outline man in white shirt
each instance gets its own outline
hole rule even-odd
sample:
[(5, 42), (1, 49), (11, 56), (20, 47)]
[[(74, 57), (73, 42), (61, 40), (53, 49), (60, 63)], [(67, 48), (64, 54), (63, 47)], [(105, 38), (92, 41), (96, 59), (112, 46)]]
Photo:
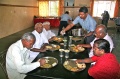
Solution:
[(47, 38), (49, 42), (51, 40), (53, 40), (51, 39), (55, 37), (55, 35), (50, 29), (50, 22), (46, 21), (47, 22), (43, 22), (42, 26), (43, 24), (43, 32)]
[(45, 59), (42, 59), (36, 62), (32, 63), (31, 64), (31, 60), (29, 60), (29, 53), (26, 51), (31, 48), (35, 42), (35, 36), (30, 32), (26, 33), (25, 33), (20, 40), (19, 40), (15, 43), (10, 46), (7, 52), (6, 59), (6, 68), (8, 76), (9, 79), (25, 79), (23, 78), (27, 75), (24, 74), (35, 69), (41, 65), (44, 65), (45, 63)]
[(93, 49), (92, 48), (95, 40), (100, 39), (106, 39), (110, 44), (110, 53), (114, 47), (113, 41), (112, 40), (110, 36), (108, 35), (106, 26), (102, 24), (101, 24), (97, 26), (94, 33), (95, 33), (95, 37), (96, 36), (94, 40), (89, 44), (79, 44), (78, 47), (81, 46), (79, 47), (91, 48), (89, 55), (89, 57), (92, 57), (93, 55)]
[(46, 50), (45, 46), (48, 44), (48, 40), (43, 32), (43, 28), (42, 23), (36, 23), (35, 27), (33, 28), (35, 29), (32, 33), (35, 35), (36, 39), (36, 41), (32, 48), (30, 50), (30, 58), (33, 59), (41, 52), (45, 52)]

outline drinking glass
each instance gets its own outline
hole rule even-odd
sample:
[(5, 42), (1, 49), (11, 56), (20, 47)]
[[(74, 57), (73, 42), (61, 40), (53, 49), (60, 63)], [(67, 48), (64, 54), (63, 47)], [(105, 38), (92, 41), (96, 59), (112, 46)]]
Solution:
[(69, 36), (69, 48), (71, 46), (72, 42), (72, 37), (74, 36)]
[(59, 55), (61, 57), (65, 56), (64, 55), (64, 49), (59, 49), (60, 52)]
[(67, 43), (67, 37), (64, 37), (64, 41), (63, 39), (64, 43), (64, 49), (66, 49)]
[(65, 58), (69, 58), (69, 54), (70, 50), (68, 49), (64, 50), (65, 52)]

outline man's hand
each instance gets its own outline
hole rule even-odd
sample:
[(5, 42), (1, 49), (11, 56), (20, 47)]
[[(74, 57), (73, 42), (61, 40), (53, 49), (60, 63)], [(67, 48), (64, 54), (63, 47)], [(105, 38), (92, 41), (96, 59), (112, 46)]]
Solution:
[(44, 65), (46, 62), (44, 58), (37, 60), (40, 62), (40, 66)]
[(66, 34), (65, 33), (65, 30), (63, 30), (59, 33), (62, 35)]

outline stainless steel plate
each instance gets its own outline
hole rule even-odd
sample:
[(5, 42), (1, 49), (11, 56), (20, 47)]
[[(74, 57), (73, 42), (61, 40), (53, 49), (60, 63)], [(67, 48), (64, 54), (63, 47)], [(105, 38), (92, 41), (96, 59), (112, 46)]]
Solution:
[(51, 45), (46, 46), (47, 50), (54, 51), (60, 49), (60, 46), (55, 44), (49, 44)]
[(76, 59), (68, 59), (70, 60), (66, 60), (63, 64), (64, 67), (68, 70), (74, 72), (78, 72), (84, 70), (86, 67), (85, 63), (80, 63), (76, 64), (75, 60), (76, 62)]
[(39, 67), (44, 68), (51, 68), (57, 65), (58, 64), (58, 60), (56, 58), (52, 57), (42, 57), (45, 58), (46, 62), (45, 65)]
[(70, 49), (70, 51), (77, 53), (80, 52), (82, 52), (86, 49), (82, 47), (71, 46)]

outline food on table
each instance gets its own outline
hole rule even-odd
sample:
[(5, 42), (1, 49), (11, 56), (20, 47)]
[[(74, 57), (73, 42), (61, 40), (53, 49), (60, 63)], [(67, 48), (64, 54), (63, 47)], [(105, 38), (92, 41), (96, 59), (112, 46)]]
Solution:
[(86, 68), (86, 65), (83, 63), (79, 64), (78, 62), (77, 65), (79, 68)]
[(43, 57), (45, 60), (45, 64), (39, 67), (44, 68), (51, 68), (57, 65), (58, 64), (58, 60), (56, 58), (52, 57)]
[(58, 45), (53, 44), (46, 46), (46, 49), (49, 50), (56, 50), (60, 49), (60, 46)]
[(82, 47), (78, 47), (78, 50), (83, 51), (86, 49)]
[(42, 66), (40, 67), (45, 68), (51, 68), (52, 66), (53, 65), (47, 63)]
[(48, 50), (53, 48), (51, 47), (53, 46), (46, 46), (46, 47)]
[(53, 40), (57, 42), (62, 42), (63, 40), (63, 38), (59, 37), (54, 37)]
[[(68, 59), (70, 60), (66, 60), (63, 64), (64, 67), (68, 70), (74, 72), (76, 72), (84, 70), (86, 67), (87, 66), (83, 63), (78, 63), (74, 62), (77, 60), (75, 59)], [(78, 68), (78, 66), (79, 66), (79, 67)]]
[(52, 64), (53, 67), (58, 64), (55, 62)]
[(75, 53), (81, 52), (85, 50), (86, 49), (82, 47), (72, 46), (71, 45), (70, 50), (73, 52), (77, 52)]
[(65, 52), (69, 52), (71, 51), (67, 49), (65, 50), (63, 51)]
[(79, 70), (79, 68), (75, 67), (71, 68), (71, 71), (75, 71), (74, 72)]

